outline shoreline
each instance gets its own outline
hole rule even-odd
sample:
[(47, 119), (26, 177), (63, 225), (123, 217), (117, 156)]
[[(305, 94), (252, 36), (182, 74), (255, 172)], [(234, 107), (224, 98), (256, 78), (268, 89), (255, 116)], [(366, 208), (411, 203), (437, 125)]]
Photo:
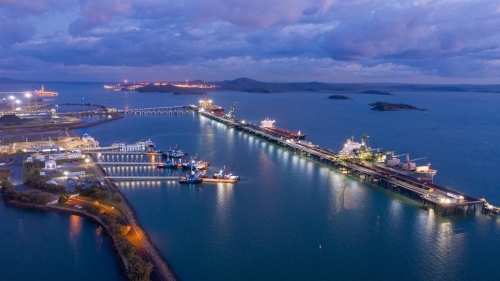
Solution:
[[(153, 265), (153, 270), (157, 273), (160, 280), (179, 280), (178, 276), (177, 276), (172, 268), (168, 262), (151, 240), (149, 236), (146, 231), (145, 232), (137, 219), (137, 215), (135, 210), (132, 205), (124, 195), (120, 191), (116, 184), (111, 180), (106, 178), (105, 181), (108, 185), (112, 193), (119, 194), (124, 199), (121, 203), (124, 208), (126, 218), (129, 223), (136, 232), (139, 231), (144, 239), (146, 251), (145, 252), (148, 257), (148, 259)], [(106, 175), (106, 173), (102, 166), (98, 164), (94, 165), (100, 170), (103, 175)], [(94, 163), (96, 163), (95, 158), (93, 153), (89, 153)]]
[(4, 201), (4, 204), (7, 206), (28, 209), (32, 209), (40, 211), (54, 212), (67, 214), (79, 216), (89, 220), (95, 223), (101, 227), (105, 232), (108, 237), (112, 241), (111, 245), (115, 253), (119, 257), (118, 261), (123, 273), (126, 279), (127, 259), (118, 249), (116, 245), (116, 241), (105, 224), (98, 217), (80, 210), (74, 210), (66, 208), (54, 206), (40, 205), (18, 202), (20, 201)]
[[(138, 236), (139, 246), (136, 250), (141, 252), (141, 254), (137, 253), (144, 261), (152, 263), (153, 269), (150, 275), (150, 280), (158, 280), (177, 281), (179, 279), (168, 262), (158, 249), (152, 242), (147, 232), (143, 230), (137, 218), (135, 210), (125, 196), (119, 190), (115, 183), (108, 179), (104, 179), (108, 185), (111, 193), (118, 194), (124, 199), (121, 203), (124, 210), (123, 214), (124, 218), (131, 227), (131, 230)], [(97, 224), (103, 229), (111, 240), (111, 245), (118, 258), (118, 261), (125, 278), (128, 279), (127, 275), (128, 261), (125, 255), (119, 251), (115, 238), (107, 227), (99, 217), (81, 210), (67, 208), (56, 205), (38, 205), (30, 203), (25, 203), (17, 201), (3, 201), (6, 206), (29, 209), (33, 209), (41, 211), (56, 212), (79, 216), (88, 219)], [(96, 164), (96, 168), (100, 170), (105, 176), (105, 172), (100, 165)], [(94, 159), (94, 154), (89, 155)]]
[[(145, 252), (148, 257), (148, 260), (152, 263), (154, 268), (153, 270), (157, 273), (160, 280), (179, 280), (178, 276), (177, 276), (168, 262), (155, 245), (152, 243), (150, 238), (146, 231), (145, 232), (136, 217), (136, 212), (135, 210), (127, 199), (119, 190), (115, 183), (109, 179), (105, 179), (106, 183), (112, 188), (112, 192), (115, 192), (122, 196), (123, 200), (121, 203), (125, 210), (126, 219), (132, 227), (132, 229), (138, 233), (145, 238), (143, 242), (145, 242)], [(100, 165), (96, 165), (103, 171), (104, 171)]]

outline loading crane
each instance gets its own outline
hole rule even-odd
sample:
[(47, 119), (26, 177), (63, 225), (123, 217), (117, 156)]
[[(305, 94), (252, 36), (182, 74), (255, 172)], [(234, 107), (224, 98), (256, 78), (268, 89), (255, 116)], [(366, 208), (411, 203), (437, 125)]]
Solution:
[(224, 115), (223, 117), (227, 119), (232, 120), (235, 118), (234, 114), (236, 103), (235, 101), (234, 103), (231, 107), (229, 112)]

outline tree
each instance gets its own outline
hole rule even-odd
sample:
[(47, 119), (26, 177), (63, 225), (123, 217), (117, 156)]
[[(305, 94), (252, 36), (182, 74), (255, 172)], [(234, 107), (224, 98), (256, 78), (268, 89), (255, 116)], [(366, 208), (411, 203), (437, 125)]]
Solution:
[(59, 197), (58, 203), (62, 204), (67, 202), (69, 200), (69, 196), (61, 195)]

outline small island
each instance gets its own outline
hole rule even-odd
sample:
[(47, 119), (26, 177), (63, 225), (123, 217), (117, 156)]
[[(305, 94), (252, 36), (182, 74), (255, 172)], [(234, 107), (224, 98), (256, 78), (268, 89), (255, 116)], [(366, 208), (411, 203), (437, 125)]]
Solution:
[(387, 92), (385, 92), (377, 90), (365, 90), (363, 91), (362, 91), (357, 92), (361, 94), (365, 94), (382, 95), (394, 95), (394, 94)]
[(338, 95), (332, 95), (330, 96), (326, 99), (341, 100), (352, 100), (352, 98), (346, 96)]
[(417, 107), (411, 105), (398, 103), (396, 104), (391, 103), (387, 102), (376, 102), (374, 103), (370, 103), (369, 105), (374, 107), (370, 109), (372, 110), (379, 111), (393, 111), (412, 110), (424, 110), (426, 109), (421, 109)]

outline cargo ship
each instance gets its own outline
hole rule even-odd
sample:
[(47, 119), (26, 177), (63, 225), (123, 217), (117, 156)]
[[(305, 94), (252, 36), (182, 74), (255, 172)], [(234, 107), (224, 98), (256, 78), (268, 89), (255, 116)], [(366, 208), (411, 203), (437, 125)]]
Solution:
[[(399, 155), (395, 155), (392, 151), (391, 155), (392, 155), (391, 159), (387, 159), (384, 163), (375, 163), (375, 164), (389, 169), (398, 173), (416, 178), (423, 181), (427, 183), (433, 183), (433, 179), (437, 172), (437, 170), (430, 168), (430, 163), (426, 164), (428, 165), (417, 166), (414, 161), (427, 159), (426, 158), (410, 159), (409, 153)], [(406, 162), (401, 163), (398, 157), (406, 155)]]
[(278, 128), (274, 125), (275, 121), (268, 118), (264, 119), (266, 120), (261, 121), (261, 123), (260, 128), (276, 133), (283, 137), (288, 138), (299, 140), (304, 140), (306, 137), (306, 135), (301, 133), (300, 131), (297, 133), (292, 132), (287, 130)]
[(42, 85), (41, 89), (36, 91), (34, 91), (34, 92), (36, 96), (45, 97), (53, 97), (58, 96), (58, 93), (56, 92), (46, 92), (44, 89), (44, 85)]
[(225, 112), (224, 113), (224, 108), (220, 106), (212, 104), (212, 100), (204, 99), (202, 100), (200, 100), (200, 108), (204, 110), (203, 111), (219, 116), (223, 116)]

